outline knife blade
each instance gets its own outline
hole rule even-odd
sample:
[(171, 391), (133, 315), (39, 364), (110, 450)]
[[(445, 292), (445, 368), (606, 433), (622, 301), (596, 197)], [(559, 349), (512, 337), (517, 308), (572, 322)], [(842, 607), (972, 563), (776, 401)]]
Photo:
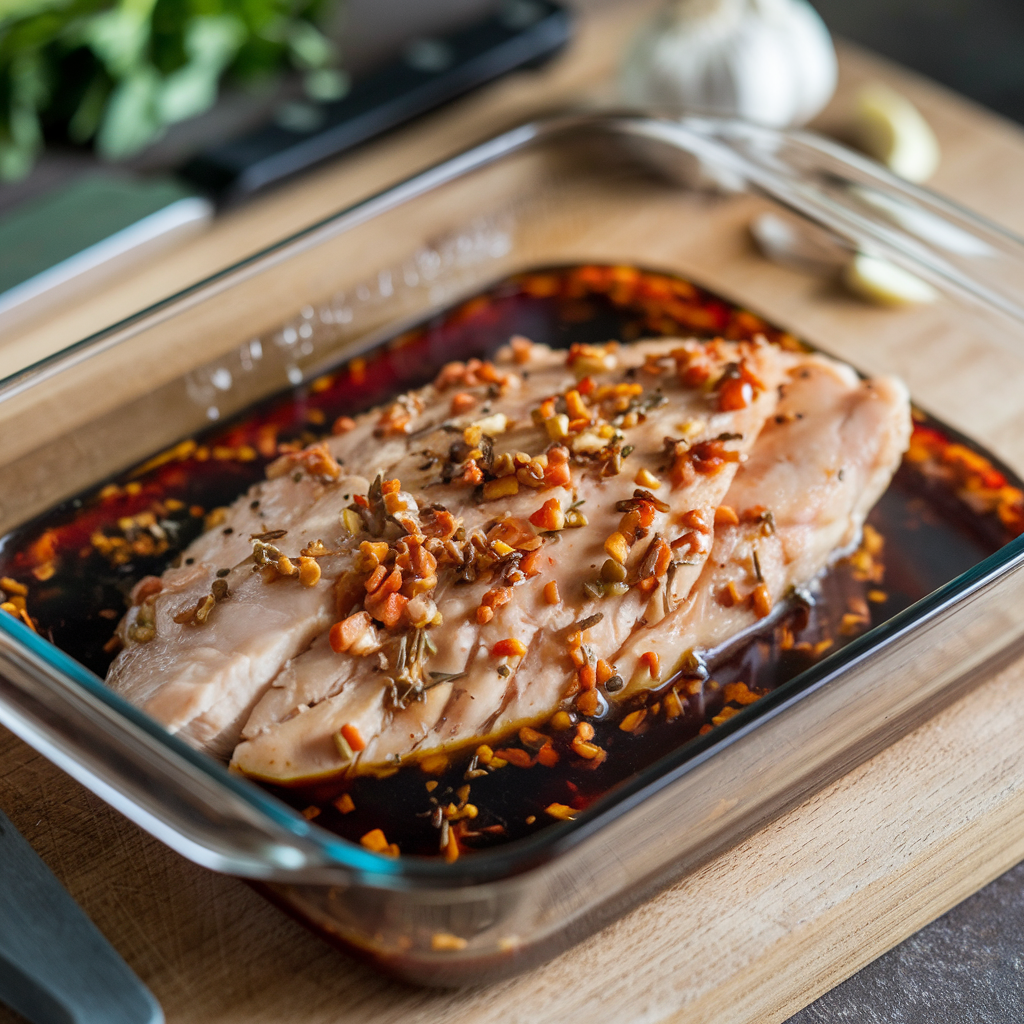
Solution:
[(8, 819), (0, 811), (0, 999), (34, 1024), (162, 1024), (164, 1017), (159, 1004)]

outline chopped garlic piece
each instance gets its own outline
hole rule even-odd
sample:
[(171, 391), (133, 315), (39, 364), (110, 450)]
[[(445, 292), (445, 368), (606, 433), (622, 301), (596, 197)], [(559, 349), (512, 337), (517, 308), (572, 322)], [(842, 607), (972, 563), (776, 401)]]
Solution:
[(571, 445), (572, 450), (577, 453), (592, 453), (597, 452), (606, 447), (607, 443), (606, 439), (601, 437), (597, 431), (592, 429), (585, 431), (578, 435), (572, 440)]
[(569, 432), (569, 417), (565, 414), (557, 414), (545, 420), (545, 427), (549, 436), (553, 440), (561, 440), (567, 437)]
[(503, 433), (507, 430), (508, 424), (507, 416), (503, 413), (498, 413), (481, 419), (474, 424), (483, 434), (491, 436), (496, 436)]

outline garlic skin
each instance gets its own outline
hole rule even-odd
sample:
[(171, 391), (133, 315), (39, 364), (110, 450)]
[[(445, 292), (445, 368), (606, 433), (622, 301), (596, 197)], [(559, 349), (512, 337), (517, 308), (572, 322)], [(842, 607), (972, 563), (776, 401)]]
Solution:
[(830, 276), (842, 271), (850, 261), (852, 254), (839, 238), (823, 228), (791, 215), (785, 215), (772, 211), (758, 215), (749, 224), (750, 233), (763, 255), (774, 262), (808, 274)]
[(835, 50), (823, 21), (805, 0), (671, 0), (638, 34), (627, 53), (620, 76), (620, 92), (629, 105), (657, 107), (674, 111), (733, 116), (772, 127), (788, 127), (805, 123), (825, 106), (835, 90), (837, 71)]

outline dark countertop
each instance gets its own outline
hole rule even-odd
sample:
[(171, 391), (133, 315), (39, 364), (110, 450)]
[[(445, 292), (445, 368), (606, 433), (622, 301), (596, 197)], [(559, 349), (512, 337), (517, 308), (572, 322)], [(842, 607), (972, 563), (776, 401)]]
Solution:
[(1024, 864), (1020, 864), (789, 1019), (788, 1024), (959, 1024), (1007, 1024), (1024, 1021)]
[(1024, 123), (1024, 4), (1019, 0), (835, 0), (809, 0), (825, 20), (834, 36), (844, 37), (938, 82), (1013, 120)]

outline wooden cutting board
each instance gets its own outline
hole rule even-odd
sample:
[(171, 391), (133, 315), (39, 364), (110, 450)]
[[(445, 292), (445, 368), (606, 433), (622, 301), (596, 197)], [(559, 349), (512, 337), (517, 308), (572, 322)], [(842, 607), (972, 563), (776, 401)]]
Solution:
[[(268, 905), (243, 883), (196, 868), (137, 829), (5, 731), (0, 730), (0, 804), (160, 1000), (170, 1021), (194, 1024), (386, 1024), (602, 1024), (606, 1022), (774, 1022), (785, 1018), (1024, 857), (1024, 661), (1006, 669), (911, 735), (600, 934), (537, 970), (499, 985), (452, 993), (419, 990), (384, 978), (333, 951)], [(218, 223), (209, 233), (78, 306), (0, 346), (0, 374), (9, 372), (469, 143), (552, 106), (607, 99), (620, 45), (645, 8), (635, 4), (586, 9), (571, 54), (539, 74), (517, 76), (438, 113)], [(940, 135), (944, 158), (934, 188), (1024, 234), (1024, 133), (967, 102), (844, 46), (840, 93), (819, 124), (837, 131), (855, 84), (869, 77), (887, 79), (915, 100)], [(0, 1024), (15, 1018), (0, 1008)]]

